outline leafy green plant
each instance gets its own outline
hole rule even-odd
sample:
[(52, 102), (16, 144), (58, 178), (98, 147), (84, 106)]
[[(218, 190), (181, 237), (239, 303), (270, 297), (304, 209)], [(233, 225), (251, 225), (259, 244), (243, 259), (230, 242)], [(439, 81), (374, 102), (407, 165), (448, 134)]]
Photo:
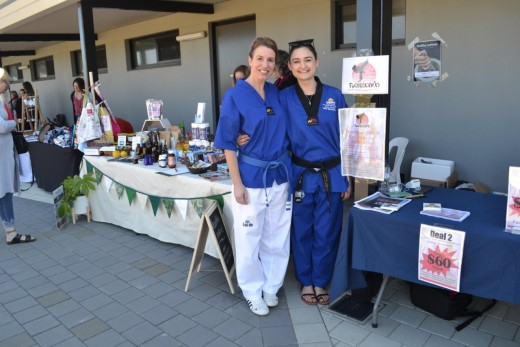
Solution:
[(63, 182), (64, 193), (63, 197), (62, 202), (57, 212), (59, 217), (71, 216), (72, 212), (73, 204), (77, 197), (81, 195), (88, 196), (90, 191), (96, 189), (95, 185), (96, 181), (95, 177), (93, 177), (93, 171), (82, 176), (76, 175), (72, 176), (68, 176)]

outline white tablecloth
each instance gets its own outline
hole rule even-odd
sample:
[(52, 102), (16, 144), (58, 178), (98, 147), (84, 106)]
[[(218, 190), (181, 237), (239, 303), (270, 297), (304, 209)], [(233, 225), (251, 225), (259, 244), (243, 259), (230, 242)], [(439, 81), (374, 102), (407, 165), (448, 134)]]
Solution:
[[(82, 168), (82, 174), (86, 172), (86, 161), (92, 164), (94, 168), (102, 172), (104, 177), (95, 190), (90, 192), (89, 197), (91, 208), (92, 220), (114, 224), (141, 234), (146, 234), (161, 241), (184, 245), (191, 248), (195, 247), (200, 226), (201, 219), (192, 205), (192, 200), (184, 200), (228, 193), (231, 189), (231, 180), (227, 179), (212, 182), (199, 176), (188, 173), (175, 176), (168, 176), (157, 174), (160, 169), (156, 163), (152, 166), (144, 166), (140, 164), (136, 164), (108, 161), (109, 157), (85, 156)], [(148, 195), (176, 199), (174, 209), (169, 218), (164, 204), (160, 203), (155, 216)], [(231, 209), (231, 194), (223, 195), (225, 205), (223, 211), (231, 241), (233, 221)], [(119, 200), (116, 190), (116, 182), (137, 192), (130, 205), (125, 191)], [(205, 249), (205, 253), (214, 257), (218, 257), (212, 238), (208, 236)], [(208, 207), (214, 200), (204, 199), (204, 208)], [(180, 209), (187, 211), (184, 216)]]

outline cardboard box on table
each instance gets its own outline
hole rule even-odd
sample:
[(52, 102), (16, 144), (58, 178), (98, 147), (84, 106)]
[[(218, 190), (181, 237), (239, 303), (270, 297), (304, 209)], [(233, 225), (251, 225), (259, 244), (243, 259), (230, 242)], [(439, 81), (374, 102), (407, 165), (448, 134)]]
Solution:
[(454, 169), (455, 164), (453, 161), (421, 157), (417, 157), (412, 163), (411, 178), (415, 178), (421, 180), (421, 186), (430, 186), (452, 188), (456, 187), (458, 176)]

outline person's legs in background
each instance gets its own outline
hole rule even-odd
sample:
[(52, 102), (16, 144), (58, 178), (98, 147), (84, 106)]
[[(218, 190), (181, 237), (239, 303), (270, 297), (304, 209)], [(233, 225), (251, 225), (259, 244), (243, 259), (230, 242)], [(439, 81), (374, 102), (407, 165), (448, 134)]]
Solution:
[(13, 193), (7, 193), (2, 197), (0, 199), (0, 219), (2, 220), (2, 224), (6, 232), (6, 240), (7, 244), (25, 243), (34, 241), (37, 239), (29, 235), (23, 235), (17, 234), (15, 226), (14, 214), (13, 199)]

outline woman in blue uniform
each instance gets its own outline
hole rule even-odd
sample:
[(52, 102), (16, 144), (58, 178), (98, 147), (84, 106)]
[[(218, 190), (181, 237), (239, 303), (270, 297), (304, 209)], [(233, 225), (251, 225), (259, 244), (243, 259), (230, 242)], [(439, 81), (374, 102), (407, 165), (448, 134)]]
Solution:
[[(222, 103), (220, 117), (215, 139), (215, 147), (224, 149), (232, 181), (234, 198), (232, 203), (237, 279), (252, 312), (259, 315), (269, 314), (269, 308), (278, 305), (277, 292), (283, 283), (289, 258), (289, 241), (291, 217), (291, 202), (288, 198), (289, 176), (291, 169), (286, 132), (286, 115), (279, 101), (278, 91), (273, 84), (266, 82), (274, 70), (277, 50), (276, 42), (268, 38), (258, 38), (253, 42), (248, 59), (251, 74), (226, 93)], [(236, 141), (238, 134), (248, 134), (251, 140), (239, 147), (238, 157)]]
[(303, 301), (308, 304), (328, 304), (330, 299), (326, 288), (331, 280), (342, 226), (343, 208), (343, 200), (347, 200), (350, 194), (348, 178), (341, 175), (338, 110), (347, 106), (341, 91), (334, 87), (322, 84), (315, 73), (319, 63), (312, 39), (290, 43), (289, 67), (298, 83), (281, 91), (281, 102), (288, 113), (288, 135), (291, 143), (293, 172), (292, 186), (294, 190), (293, 218), (291, 230), (291, 241), (296, 277), (302, 286), (301, 295)]

